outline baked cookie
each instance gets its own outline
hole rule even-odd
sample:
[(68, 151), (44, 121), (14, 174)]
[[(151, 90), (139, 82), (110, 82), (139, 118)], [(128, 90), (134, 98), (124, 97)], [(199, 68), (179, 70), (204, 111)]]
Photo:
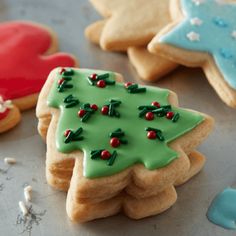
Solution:
[(14, 106), (10, 100), (4, 100), (2, 96), (0, 96), (0, 133), (4, 132), (12, 128), (19, 122), (21, 117), (20, 114), (19, 109), (15, 106)]
[(146, 46), (157, 33), (166, 25), (170, 22), (169, 9), (169, 0), (163, 1), (147, 0), (149, 1), (139, 0), (123, 1), (117, 0), (112, 1), (106, 0), (91, 0), (92, 4), (105, 19), (94, 23), (85, 29), (85, 34), (89, 40), (101, 46), (103, 50), (118, 51), (127, 51), (130, 60), (141, 78), (148, 81), (154, 81), (160, 78), (177, 67), (177, 64), (156, 55), (152, 55), (147, 51)]
[(47, 142), (46, 174), (48, 183), (57, 189), (68, 191), (67, 202), (67, 213), (72, 220), (83, 222), (112, 215), (122, 211), (131, 218), (138, 219), (162, 212), (174, 204), (177, 198), (174, 186), (182, 184), (200, 171), (204, 164), (205, 160), (204, 156), (194, 150), (212, 130), (213, 120), (207, 115), (178, 107), (177, 95), (167, 90), (129, 83), (120, 83), (123, 79), (121, 75), (111, 72), (83, 69), (59, 68), (52, 71), (40, 94), (36, 112), (39, 122), (38, 128), (41, 135)]
[[(55, 53), (58, 49), (58, 45), (55, 33), (46, 27), (31, 22), (17, 21), (11, 21), (0, 24), (0, 57), (1, 61), (0, 68), (0, 95), (6, 100), (11, 100), (15, 106), (8, 114), (4, 120), (8, 120), (11, 124), (11, 118), (6, 118), (13, 116), (12, 112), (17, 112), (17, 107), (21, 110), (29, 109), (35, 105), (37, 100), (38, 94), (42, 87), (50, 71), (54, 68), (60, 66), (76, 66), (76, 59), (71, 55), (64, 53)], [(6, 127), (0, 130), (5, 130), (6, 130)]]
[(235, 26), (236, 22), (235, 18), (236, 6), (235, 2), (231, 1), (207, 0), (171, 0), (171, 13), (173, 20), (173, 22), (167, 26), (153, 39), (149, 45), (149, 50), (154, 53), (161, 55), (178, 63), (192, 67), (202, 67), (209, 81), (220, 97), (227, 105), (236, 108), (236, 81), (235, 77), (236, 69), (236, 56), (235, 52), (236, 46), (236, 30)]

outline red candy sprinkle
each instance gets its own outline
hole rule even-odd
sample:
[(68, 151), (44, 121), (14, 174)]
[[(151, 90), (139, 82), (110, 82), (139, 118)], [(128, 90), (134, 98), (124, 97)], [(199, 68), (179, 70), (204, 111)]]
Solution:
[(103, 115), (107, 115), (109, 110), (109, 107), (107, 106), (103, 106), (101, 110), (101, 112)]
[(98, 76), (97, 74), (92, 74), (88, 77), (92, 80), (96, 80)]
[(127, 88), (133, 84), (132, 82), (128, 82), (124, 84), (124, 87)]
[(168, 119), (172, 119), (174, 116), (174, 112), (167, 112), (166, 117)]
[(60, 79), (59, 81), (58, 79), (58, 84), (61, 85), (64, 81), (64, 79)]
[(70, 134), (71, 130), (69, 129), (67, 129), (64, 133), (65, 138), (66, 137)]
[(103, 88), (106, 87), (106, 82), (103, 80), (99, 80), (97, 83), (97, 87)]
[(85, 115), (86, 111), (84, 109), (80, 109), (82, 110), (79, 110), (78, 115), (79, 117), (83, 117)]
[(147, 112), (145, 116), (146, 120), (153, 120), (154, 118), (154, 114), (151, 112)]
[(92, 104), (93, 105), (89, 105), (91, 106), (89, 107), (95, 111), (99, 110), (98, 109), (98, 106), (96, 104)]
[(156, 139), (156, 132), (154, 131), (149, 131), (147, 134), (148, 139)]
[(61, 74), (65, 72), (67, 70), (65, 68), (61, 68), (61, 69), (59, 73)]
[(106, 160), (110, 158), (111, 156), (110, 152), (106, 150), (103, 150), (101, 153), (101, 159)]
[(120, 144), (120, 140), (118, 138), (114, 137), (112, 139), (111, 137), (110, 144), (111, 146), (115, 148), (119, 146)]
[(157, 106), (155, 107), (160, 108), (160, 103), (156, 102), (158, 101), (153, 101), (152, 104), (152, 106)]

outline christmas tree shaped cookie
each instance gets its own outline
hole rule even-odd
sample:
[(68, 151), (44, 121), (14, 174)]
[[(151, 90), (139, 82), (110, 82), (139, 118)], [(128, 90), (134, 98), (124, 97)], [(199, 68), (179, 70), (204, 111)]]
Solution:
[(91, 2), (96, 9), (105, 19), (96, 22), (87, 27), (85, 34), (90, 41), (100, 45), (102, 49), (112, 51), (127, 51), (130, 60), (141, 78), (148, 81), (153, 81), (157, 80), (177, 67), (177, 64), (159, 56), (149, 53), (147, 49), (147, 45), (156, 34), (165, 26), (170, 22), (169, 5), (169, 0), (162, 1), (150, 0), (144, 4), (143, 0), (132, 0), (128, 1), (124, 0), (91, 0)]
[(130, 83), (121, 83), (122, 77), (116, 73), (83, 69), (59, 68), (52, 71), (40, 94), (37, 109), (37, 116), (39, 120), (39, 132), (47, 143), (47, 157), (46, 166), (47, 180), (50, 185), (62, 190), (68, 191), (67, 202), (67, 211), (70, 218), (77, 221), (86, 221), (115, 214), (122, 210), (130, 217), (137, 219), (160, 213), (169, 208), (176, 200), (175, 186), (183, 183), (200, 171), (204, 164), (204, 157), (194, 150), (211, 131), (213, 121), (209, 116), (190, 110), (186, 110), (178, 107), (176, 94), (167, 90)]
[(235, 77), (236, 71), (236, 56), (235, 52), (236, 46), (236, 30), (235, 26), (236, 22), (235, 17), (236, 9), (236, 5), (233, 1), (207, 0), (179, 0), (171, 2), (171, 11), (173, 22), (167, 26), (153, 39), (149, 45), (149, 48), (151, 52), (159, 54), (178, 63), (192, 67), (202, 67), (210, 83), (224, 102), (231, 107), (236, 107), (236, 81)]
[[(48, 28), (31, 22), (17, 21), (12, 21), (8, 22), (0, 23), (0, 57), (1, 61), (0, 68), (0, 94), (1, 98), (0, 103), (0, 133), (13, 127), (20, 119), (19, 110), (25, 110), (31, 108), (36, 104), (38, 95), (50, 71), (54, 68), (60, 66), (75, 66), (76, 62), (74, 56), (64, 53), (55, 53), (58, 49), (58, 43), (55, 34)], [(13, 105), (8, 107), (11, 100)]]

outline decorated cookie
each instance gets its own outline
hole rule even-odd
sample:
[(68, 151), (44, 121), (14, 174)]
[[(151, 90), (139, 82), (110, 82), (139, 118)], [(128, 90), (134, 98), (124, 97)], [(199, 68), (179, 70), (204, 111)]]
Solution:
[(224, 102), (231, 107), (236, 107), (236, 81), (235, 77), (236, 69), (236, 56), (235, 52), (236, 46), (236, 37), (235, 18), (236, 6), (235, 2), (214, 0), (173, 0), (171, 3), (171, 11), (173, 22), (165, 28), (153, 39), (149, 45), (149, 50), (154, 53), (159, 54), (178, 63), (192, 67), (202, 67), (210, 83)]
[[(4, 116), (4, 121), (8, 120), (11, 124), (13, 116), (16, 123), (16, 118), (13, 113), (18, 112), (17, 107), (21, 110), (24, 110), (33, 107), (36, 103), (38, 94), (42, 87), (50, 71), (57, 66), (74, 66), (76, 62), (73, 56), (63, 53), (55, 53), (57, 50), (57, 39), (53, 32), (47, 28), (30, 22), (13, 21), (0, 24), (0, 56), (1, 60), (0, 69), (0, 95), (5, 101), (11, 100), (14, 108), (10, 108), (0, 116)], [(4, 127), (0, 128), (0, 132), (7, 129), (7, 125), (4, 129)], [(18, 117), (17, 122), (19, 119), (19, 115)]]
[(175, 68), (176, 68), (177, 64), (162, 58), (157, 55), (152, 55), (147, 51), (146, 46), (156, 34), (158, 32), (166, 25), (170, 22), (169, 9), (169, 0), (161, 1), (149, 0), (144, 4), (143, 0), (137, 0), (125, 1), (115, 0), (111, 1), (107, 0), (90, 0), (94, 6), (105, 19), (94, 23), (88, 27), (85, 32), (88, 39), (93, 42), (100, 45), (104, 50), (117, 51), (127, 51), (129, 57), (131, 62), (142, 79), (150, 81), (155, 81)]
[(11, 100), (4, 100), (2, 96), (0, 96), (0, 133), (4, 132), (14, 127), (20, 120), (20, 113), (18, 108), (12, 104)]
[(230, 188), (229, 187), (227, 188), (217, 195), (211, 204), (208, 210), (207, 215), (208, 218), (211, 222), (220, 226), (227, 229), (236, 230), (236, 208), (235, 204), (236, 198), (236, 189)]
[(182, 109), (178, 107), (176, 94), (167, 90), (130, 83), (121, 83), (117, 81), (123, 81), (121, 75), (107, 71), (99, 71), (83, 69), (59, 68), (52, 71), (40, 94), (36, 111), (39, 122), (38, 131), (47, 142), (47, 151), (46, 170), (48, 183), (58, 189), (68, 191), (67, 202), (67, 213), (72, 220), (83, 222), (116, 214), (123, 209), (126, 215), (132, 218), (137, 219), (160, 213), (172, 206), (177, 198), (174, 186), (182, 184), (200, 171), (206, 159), (195, 149), (209, 133), (212, 127), (213, 120), (208, 116), (194, 111)]

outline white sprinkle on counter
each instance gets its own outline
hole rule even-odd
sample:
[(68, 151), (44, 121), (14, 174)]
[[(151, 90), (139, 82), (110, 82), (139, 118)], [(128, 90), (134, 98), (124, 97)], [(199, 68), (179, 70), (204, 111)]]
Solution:
[(11, 165), (16, 163), (16, 159), (11, 157), (6, 157), (5, 156), (4, 161), (6, 164), (10, 164)]
[(18, 205), (19, 203), (19, 207), (24, 217), (25, 216), (28, 214), (28, 210), (24, 202), (23, 201), (19, 201)]

